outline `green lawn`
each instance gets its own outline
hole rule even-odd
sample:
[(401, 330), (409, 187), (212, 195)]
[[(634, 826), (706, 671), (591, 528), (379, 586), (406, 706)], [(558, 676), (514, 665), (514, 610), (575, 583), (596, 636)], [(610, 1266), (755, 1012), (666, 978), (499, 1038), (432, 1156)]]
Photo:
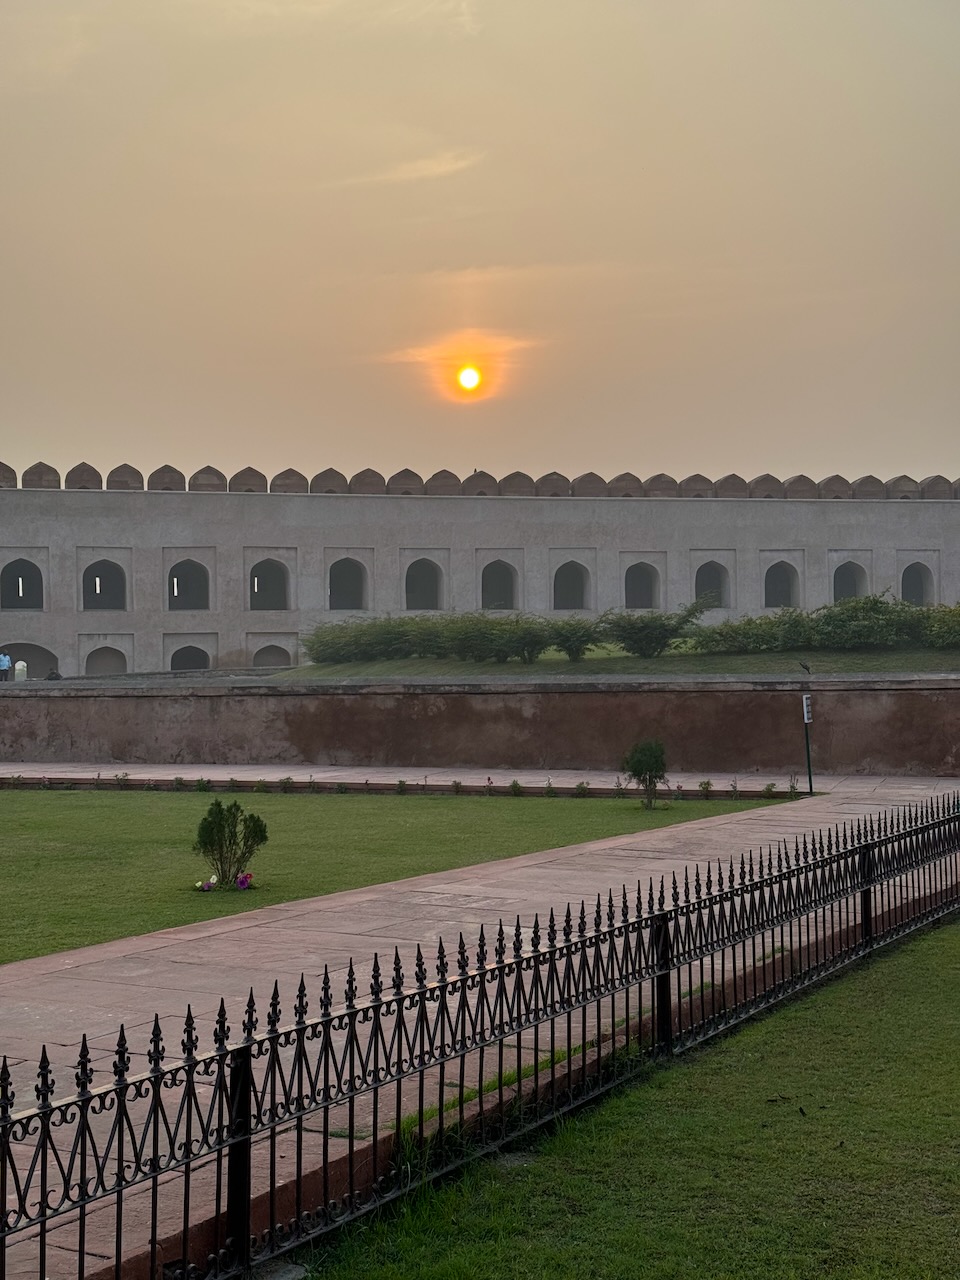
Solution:
[(379, 1222), (358, 1224), (321, 1254), (313, 1275), (332, 1280), (527, 1280), (584, 1275), (594, 1280), (930, 1280), (960, 1276), (960, 1002), (960, 925), (952, 923), (880, 954), (842, 979), (665, 1068), (565, 1123), (558, 1132), (527, 1149), (472, 1167), (460, 1181), (424, 1191)]
[(753, 807), (762, 802), (684, 801), (647, 813), (636, 798), (600, 799), (253, 794), (241, 798), (244, 807), (260, 814), (268, 824), (269, 841), (252, 862), (257, 889), (246, 892), (200, 893), (192, 886), (203, 875), (204, 863), (190, 849), (211, 796), (191, 793), (2, 791), (0, 800), (0, 963), (297, 899)]
[(340, 680), (346, 677), (415, 676), (439, 676), (474, 679), (478, 677), (500, 679), (550, 677), (583, 678), (592, 675), (650, 675), (683, 677), (708, 674), (752, 675), (763, 674), (805, 676), (799, 661), (806, 661), (814, 674), (847, 673), (960, 672), (960, 650), (924, 650), (783, 652), (752, 654), (728, 654), (668, 653), (654, 659), (633, 658), (613, 649), (588, 654), (580, 663), (572, 663), (556, 650), (550, 650), (533, 665), (477, 663), (448, 659), (385, 660), (360, 663), (309, 665), (270, 679)]

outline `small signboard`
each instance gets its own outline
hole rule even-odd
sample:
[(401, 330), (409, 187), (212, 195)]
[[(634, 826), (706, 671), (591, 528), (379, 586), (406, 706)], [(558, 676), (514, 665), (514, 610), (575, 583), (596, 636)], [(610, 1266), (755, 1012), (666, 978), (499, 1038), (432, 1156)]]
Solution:
[(813, 723), (812, 700), (812, 694), (802, 694), (803, 718), (803, 723), (808, 724)]

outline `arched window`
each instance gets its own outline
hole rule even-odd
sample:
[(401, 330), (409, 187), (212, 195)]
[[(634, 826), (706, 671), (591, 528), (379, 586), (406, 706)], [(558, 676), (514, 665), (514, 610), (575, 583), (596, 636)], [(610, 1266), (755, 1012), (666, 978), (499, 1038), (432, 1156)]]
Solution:
[(589, 577), (587, 569), (579, 562), (569, 561), (561, 565), (555, 572), (553, 587), (553, 609), (558, 610), (577, 610), (586, 608)]
[(288, 588), (288, 572), (286, 566), (274, 559), (266, 559), (254, 565), (250, 572), (249, 595), (251, 610), (285, 610), (289, 609)]
[(41, 571), (37, 565), (25, 559), (17, 559), (5, 565), (0, 573), (0, 609), (24, 609), (41, 610), (43, 606), (43, 579)]
[(277, 645), (268, 645), (261, 648), (253, 655), (253, 667), (289, 667), (291, 663), (291, 656), (285, 648)]
[(209, 574), (205, 566), (189, 559), (177, 563), (171, 568), (168, 578), (168, 609), (173, 610), (209, 610)]
[(170, 670), (174, 672), (180, 671), (203, 670), (210, 669), (210, 658), (206, 651), (196, 646), (185, 646), (176, 650), (171, 657)]
[(627, 568), (624, 579), (624, 606), (629, 609), (657, 609), (660, 604), (660, 575), (654, 567), (645, 563), (636, 563)]
[(714, 561), (708, 561), (697, 569), (695, 580), (695, 599), (699, 601), (708, 600), (711, 608), (729, 608), (729, 574), (725, 567)]
[(901, 582), (901, 598), (907, 603), (919, 606), (929, 606), (935, 603), (935, 594), (933, 574), (928, 566), (920, 562), (916, 562), (907, 566), (902, 573)]
[(859, 598), (867, 595), (868, 591), (867, 576), (862, 566), (855, 562), (845, 562), (835, 570), (833, 581), (833, 598), (835, 602), (846, 598)]
[(481, 579), (481, 608), (493, 610), (511, 610), (517, 608), (517, 574), (513, 566), (501, 560), (496, 560), (483, 567)]
[(85, 674), (92, 676), (100, 676), (125, 674), (127, 670), (126, 656), (119, 650), (110, 646), (103, 646), (93, 650), (88, 654), (85, 664)]
[(126, 610), (126, 579), (124, 571), (120, 566), (110, 560), (100, 560), (89, 566), (84, 570), (82, 578), (82, 609), (87, 610), (105, 609)]
[(346, 557), (336, 561), (329, 568), (329, 610), (337, 610), (361, 611), (367, 609), (366, 572), (364, 566), (353, 558)]
[(767, 569), (764, 581), (764, 607), (772, 608), (799, 607), (799, 576), (795, 567), (789, 563), (780, 561)]
[(435, 562), (422, 558), (413, 562), (406, 571), (405, 588), (406, 610), (437, 610), (441, 608), (441, 570)]

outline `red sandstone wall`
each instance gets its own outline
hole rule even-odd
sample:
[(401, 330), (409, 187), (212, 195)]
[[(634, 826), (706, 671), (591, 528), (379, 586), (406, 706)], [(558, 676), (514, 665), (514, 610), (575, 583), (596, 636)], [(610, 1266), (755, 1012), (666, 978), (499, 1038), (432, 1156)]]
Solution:
[[(694, 772), (772, 770), (805, 772), (799, 685), (697, 682), (681, 686), (578, 685), (564, 690), (524, 683), (517, 686), (407, 686), (366, 690), (311, 687), (168, 687), (87, 690), (61, 685), (0, 690), (0, 766), (24, 760), (59, 762), (348, 764), (434, 767), (454, 765), (616, 769), (631, 742), (651, 735), (663, 738), (671, 768)], [(910, 681), (835, 682), (814, 691), (813, 763), (821, 772), (960, 774), (960, 677)]]

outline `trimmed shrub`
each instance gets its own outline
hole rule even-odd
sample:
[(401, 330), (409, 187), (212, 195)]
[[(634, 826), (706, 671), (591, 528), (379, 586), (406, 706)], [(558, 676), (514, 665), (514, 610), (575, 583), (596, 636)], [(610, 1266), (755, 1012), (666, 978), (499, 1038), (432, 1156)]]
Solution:
[(674, 614), (649, 612), (619, 611), (610, 611), (598, 621), (598, 636), (620, 647), (633, 656), (652, 659), (662, 653), (671, 641), (687, 632), (704, 611), (705, 602), (699, 601)]
[(582, 616), (572, 616), (549, 621), (548, 630), (551, 644), (566, 655), (571, 662), (580, 662), (589, 648), (596, 647), (600, 642), (600, 627), (597, 622), (590, 618)]
[(929, 640), (932, 646), (938, 649), (960, 648), (960, 604), (951, 607), (941, 606), (930, 610), (928, 629)]
[(658, 786), (666, 780), (665, 745), (659, 740), (648, 740), (634, 744), (623, 760), (622, 767), (644, 793), (644, 801), (646, 809), (652, 809), (655, 801)]
[(268, 840), (266, 824), (257, 814), (245, 813), (236, 800), (225, 807), (220, 800), (214, 800), (198, 826), (197, 837), (193, 849), (203, 857), (213, 873), (211, 880), (222, 888), (234, 886), (238, 877), (244, 872), (255, 853)]

